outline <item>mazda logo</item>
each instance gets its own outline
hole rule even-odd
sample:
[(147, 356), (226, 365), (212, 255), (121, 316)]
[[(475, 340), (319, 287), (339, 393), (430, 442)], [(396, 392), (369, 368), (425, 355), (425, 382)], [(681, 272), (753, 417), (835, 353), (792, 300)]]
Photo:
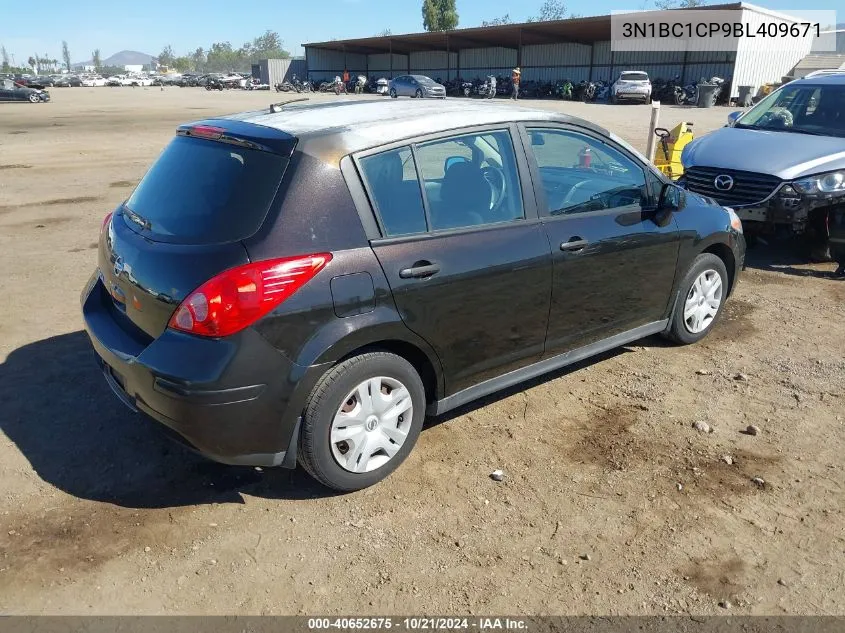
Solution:
[(724, 191), (728, 191), (732, 189), (734, 185), (734, 179), (729, 175), (725, 174), (717, 175), (714, 181), (714, 185), (717, 190)]
[(123, 272), (124, 268), (124, 263), (122, 257), (117, 257), (114, 262), (113, 268), (115, 276), (119, 276)]

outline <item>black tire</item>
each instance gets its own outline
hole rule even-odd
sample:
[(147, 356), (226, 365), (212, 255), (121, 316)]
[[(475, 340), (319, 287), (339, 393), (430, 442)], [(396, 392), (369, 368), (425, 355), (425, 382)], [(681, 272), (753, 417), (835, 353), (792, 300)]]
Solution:
[(389, 93), (391, 98), (395, 99), (398, 98), (398, 95), (395, 89), (390, 89)]
[[(679, 286), (679, 293), (671, 317), (671, 324), (666, 336), (671, 340), (682, 345), (686, 345), (695, 343), (707, 336), (721, 317), (727, 297), (730, 284), (725, 264), (719, 257), (711, 253), (702, 253), (695, 258)], [(685, 304), (692, 291), (693, 284), (698, 277), (707, 270), (715, 270), (721, 278), (722, 288), (721, 302), (716, 314), (702, 331), (696, 333), (689, 330), (684, 319)]]
[[(310, 475), (324, 485), (335, 490), (346, 492), (362, 489), (371, 486), (389, 476), (405, 459), (414, 446), (424, 423), (426, 400), (424, 386), (414, 367), (405, 359), (387, 352), (369, 352), (349, 359), (335, 366), (323, 376), (311, 394), (303, 417), (298, 446), (298, 460)], [(354, 473), (347, 470), (339, 464), (332, 453), (330, 435), (333, 419), (347, 394), (363, 381), (376, 376), (383, 376), (397, 380), (405, 386), (410, 394), (413, 408), (413, 417), (408, 434), (400, 450), (384, 465), (370, 472)]]
[(618, 98), (614, 95), (611, 95), (610, 99), (610, 103), (614, 105), (617, 105), (619, 102)]
[(415, 94), (415, 98), (423, 98), (423, 94), (421, 90), (419, 89), (417, 89)]

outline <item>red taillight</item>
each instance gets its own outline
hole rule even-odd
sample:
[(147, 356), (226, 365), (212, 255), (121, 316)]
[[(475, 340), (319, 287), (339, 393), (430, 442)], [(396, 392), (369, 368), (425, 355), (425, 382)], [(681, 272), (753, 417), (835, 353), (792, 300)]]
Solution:
[(101, 229), (101, 234), (107, 228), (111, 219), (113, 215), (113, 212), (109, 212), (104, 218), (102, 222)]
[(188, 128), (187, 133), (191, 136), (210, 139), (220, 139), (226, 131), (222, 128), (205, 125), (197, 125)]
[(231, 335), (251, 325), (292, 295), (317, 274), (332, 258), (330, 252), (296, 257), (276, 259), (247, 264), (223, 272), (206, 282), (185, 298), (170, 320), (169, 327), (201, 336), (219, 337)]

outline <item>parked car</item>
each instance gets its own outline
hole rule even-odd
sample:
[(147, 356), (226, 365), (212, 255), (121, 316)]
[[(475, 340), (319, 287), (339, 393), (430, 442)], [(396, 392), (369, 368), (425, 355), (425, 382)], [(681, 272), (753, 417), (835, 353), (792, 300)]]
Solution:
[(34, 83), (35, 83), (41, 86), (42, 88), (53, 87), (55, 82), (54, 78), (50, 76), (37, 76)]
[(78, 87), (82, 86), (82, 82), (80, 78), (74, 75), (69, 75), (56, 80), (54, 83), (54, 87)]
[(51, 99), (49, 93), (45, 90), (33, 88), (21, 85), (9, 79), (0, 80), (0, 101), (29, 101), (34, 103), (47, 102)]
[(82, 86), (89, 87), (102, 87), (106, 85), (106, 79), (100, 76), (96, 75), (88, 75), (80, 78)]
[(641, 71), (623, 71), (615, 82), (611, 85), (610, 92), (610, 99), (612, 103), (617, 103), (624, 100), (637, 100), (645, 103), (649, 103), (651, 99), (652, 87), (648, 74)]
[(294, 467), (298, 462), (319, 481), (340, 491), (370, 486), (392, 472), (412, 450), (426, 415), (437, 415), (507, 387), (649, 335), (662, 334), (681, 344), (697, 343), (713, 329), (744, 265), (742, 225), (732, 211), (672, 184), (625, 142), (592, 123), (557, 113), (455, 100), (449, 103), (297, 103), (184, 125), (126, 201), (105, 217), (99, 241), (98, 266), (81, 295), (84, 322), (109, 386), (126, 405), (159, 421), (182, 442), (223, 463)]
[(685, 147), (682, 157), (684, 172), (681, 182), (687, 189), (714, 198), (718, 203), (734, 207), (751, 235), (786, 231), (808, 234), (813, 259), (827, 260), (827, 220), (832, 207), (845, 203), (845, 71), (838, 74), (825, 74), (793, 81), (772, 92), (751, 109), (730, 114), (728, 126), (696, 139)]
[(391, 97), (396, 98), (400, 96), (408, 96), (414, 98), (446, 98), (446, 92), (445, 87), (428, 77), (420, 75), (404, 75), (391, 80), (389, 84), (389, 93)]

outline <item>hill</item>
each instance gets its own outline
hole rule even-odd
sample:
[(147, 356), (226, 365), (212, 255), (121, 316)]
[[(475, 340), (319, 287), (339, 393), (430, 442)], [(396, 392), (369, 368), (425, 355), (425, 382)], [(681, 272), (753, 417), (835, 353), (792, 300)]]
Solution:
[[(124, 50), (114, 54), (107, 58), (101, 60), (102, 66), (111, 66), (122, 67), (126, 65), (147, 65), (156, 60), (156, 58), (150, 55), (141, 52), (128, 50)], [(93, 63), (92, 59), (74, 64), (76, 66), (89, 65)]]

